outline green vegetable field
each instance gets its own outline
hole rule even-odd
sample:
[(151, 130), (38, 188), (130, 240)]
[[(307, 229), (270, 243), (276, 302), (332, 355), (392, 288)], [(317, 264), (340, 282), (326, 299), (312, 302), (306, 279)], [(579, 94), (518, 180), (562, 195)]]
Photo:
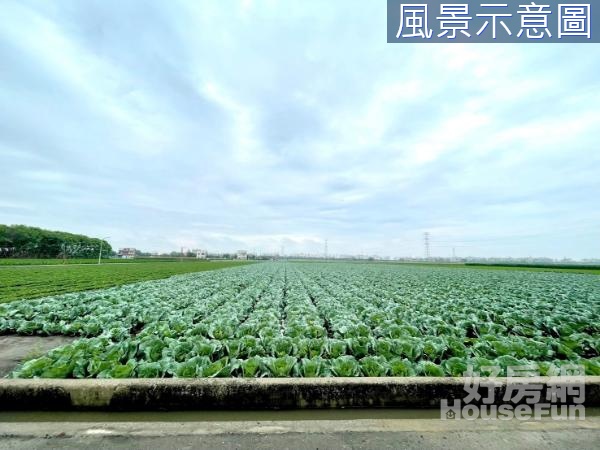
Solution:
[(175, 261), (163, 262), (148, 261), (140, 263), (135, 262), (108, 264), (57, 265), (51, 264), (40, 266), (27, 265), (23, 264), (12, 266), (0, 264), (0, 303), (26, 298), (33, 298), (85, 290), (105, 288), (140, 281), (159, 279), (179, 274), (218, 269), (246, 264), (240, 261)]
[(542, 375), (553, 374), (562, 364), (583, 364), (588, 375), (600, 375), (600, 279), (593, 275), (514, 271), (492, 271), (394, 265), (268, 262), (223, 270), (188, 274), (107, 289), (0, 304), (0, 333), (81, 336), (77, 341), (22, 364), (11, 377), (98, 378), (150, 377), (252, 377), (461, 376), (469, 365), (484, 373), (488, 366), (509, 367), (536, 363)]
[[(39, 266), (54, 265), (91, 264), (96, 265), (98, 262), (98, 258), (70, 258), (66, 259), (58, 258), (0, 258), (0, 267), (7, 266)], [(102, 264), (128, 264), (144, 262), (166, 262), (170, 261), (177, 262), (177, 258), (146, 258), (126, 259), (106, 258), (102, 257)]]

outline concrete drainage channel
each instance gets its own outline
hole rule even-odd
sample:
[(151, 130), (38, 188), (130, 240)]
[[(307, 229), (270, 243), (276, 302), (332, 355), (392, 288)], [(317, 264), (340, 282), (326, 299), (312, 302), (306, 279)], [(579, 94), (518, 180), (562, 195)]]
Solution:
[[(30, 380), (0, 379), (0, 410), (9, 411), (23, 410), (38, 411), (150, 411), (227, 410), (319, 409), (342, 408), (439, 408), (441, 400), (463, 399), (466, 395), (464, 388), (465, 380), (461, 378), (434, 378), (418, 377), (390, 378), (357, 378), (213, 379), (168, 379), (70, 380), (38, 379)], [(585, 377), (585, 407), (600, 407), (600, 377)], [(539, 377), (535, 378), (511, 378), (511, 384), (542, 386), (541, 399), (545, 398), (553, 382), (550, 378)], [(507, 388), (506, 379), (499, 379), (495, 392), (494, 405), (503, 403)], [(581, 385), (581, 380), (564, 378), (559, 383), (569, 385)], [(483, 385), (478, 388), (483, 399), (487, 396), (488, 389)]]
[[(213, 379), (27, 380), (0, 379), (0, 448), (22, 449), (41, 448), (102, 448), (153, 449), (192, 448), (204, 449), (225, 448), (255, 449), (260, 448), (356, 448), (369, 449), (396, 448), (457, 448), (466, 449), (545, 448), (597, 448), (600, 435), (600, 377), (587, 377), (585, 383), (586, 420), (440, 420), (440, 401), (465, 398), (464, 378), (349, 378), (289, 379)], [(547, 378), (511, 379), (523, 385), (542, 383), (544, 398), (550, 384)], [(504, 383), (496, 389), (495, 403), (501, 403), (507, 388)]]

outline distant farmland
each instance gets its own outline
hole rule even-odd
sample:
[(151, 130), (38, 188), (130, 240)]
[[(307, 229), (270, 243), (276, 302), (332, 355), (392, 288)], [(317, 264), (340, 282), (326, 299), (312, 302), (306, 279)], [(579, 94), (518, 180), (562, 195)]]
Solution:
[[(105, 288), (141, 281), (165, 278), (173, 275), (232, 267), (248, 263), (235, 261), (164, 261), (132, 260), (135, 262), (108, 264), (87, 264), (83, 265), (69, 264), (65, 265), (51, 264), (41, 266), (27, 265), (0, 265), (0, 303), (27, 298), (34, 298), (71, 292)], [(58, 260), (24, 260), (30, 263), (40, 261), (54, 262)], [(20, 261), (4, 259), (0, 261)], [(108, 260), (112, 261), (125, 261), (123, 260)]]

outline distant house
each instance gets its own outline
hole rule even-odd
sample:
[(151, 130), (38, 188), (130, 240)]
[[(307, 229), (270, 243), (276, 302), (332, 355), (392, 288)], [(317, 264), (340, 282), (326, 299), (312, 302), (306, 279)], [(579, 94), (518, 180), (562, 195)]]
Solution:
[(16, 249), (16, 247), (0, 247), (0, 257), (7, 257), (13, 255)]
[(193, 251), (196, 253), (196, 258), (199, 259), (204, 259), (204, 260), (208, 258), (208, 255), (206, 250), (205, 250), (198, 249)]
[(120, 248), (118, 252), (118, 257), (124, 259), (134, 259), (136, 255), (136, 249), (134, 248)]
[(237, 253), (237, 259), (240, 260), (247, 260), (248, 258), (248, 256), (247, 251), (243, 250), (239, 250)]

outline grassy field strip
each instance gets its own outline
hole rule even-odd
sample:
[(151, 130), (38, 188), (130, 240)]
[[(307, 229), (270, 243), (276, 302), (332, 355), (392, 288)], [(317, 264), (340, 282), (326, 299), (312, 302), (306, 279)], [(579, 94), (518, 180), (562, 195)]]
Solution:
[[(80, 266), (93, 266), (106, 265), (104, 261), (100, 264), (96, 263), (80, 263), (58, 264), (38, 264), (40, 265), (32, 264), (27, 264), (5, 265), (0, 265), (0, 270), (15, 269), (20, 269), (43, 268), (43, 269), (66, 268)], [(135, 262), (131, 261), (126, 263), (121, 263), (118, 265), (125, 265), (146, 264), (141, 262)]]
[(549, 272), (600, 275), (600, 270), (595, 266), (591, 268), (587, 268), (579, 266), (573, 268), (559, 267), (561, 268), (539, 267), (530, 266), (490, 265), (468, 265), (460, 263), (406, 263), (380, 262), (376, 264), (395, 265), (421, 267), (434, 267), (456, 269), (496, 270), (507, 271)]
[[(68, 259), (54, 258), (0, 258), (0, 267), (7, 266), (29, 266), (33, 265), (38, 266), (56, 266), (82, 264), (98, 264), (98, 258), (72, 258)], [(206, 262), (204, 261), (199, 261), (195, 258), (186, 257), (182, 258), (172, 257), (159, 257), (155, 258), (149, 257), (141, 257), (132, 259), (102, 258), (102, 264), (120, 264), (143, 263), (170, 262)]]
[(600, 269), (596, 268), (589, 268), (589, 269), (580, 267), (576, 268), (559, 268), (537, 267), (515, 266), (477, 266), (465, 265), (461, 267), (470, 269), (493, 270), (525, 271), (538, 272), (570, 273), (579, 274), (583, 274), (600, 275)]
[[(44, 296), (88, 290), (105, 288), (143, 281), (165, 278), (173, 275), (234, 267), (248, 263), (236, 261), (185, 261), (183, 262), (151, 262), (135, 264), (67, 265), (42, 267), (38, 266), (26, 266), (4, 267), (0, 269), (0, 303), (29, 298), (38, 298)], [(47, 267), (55, 267), (50, 271)]]

